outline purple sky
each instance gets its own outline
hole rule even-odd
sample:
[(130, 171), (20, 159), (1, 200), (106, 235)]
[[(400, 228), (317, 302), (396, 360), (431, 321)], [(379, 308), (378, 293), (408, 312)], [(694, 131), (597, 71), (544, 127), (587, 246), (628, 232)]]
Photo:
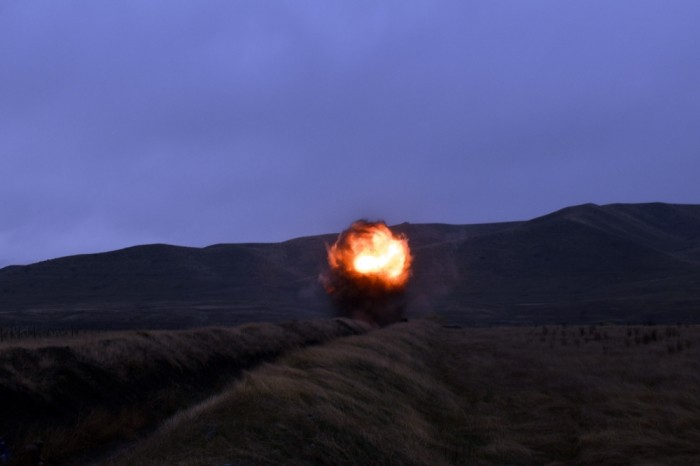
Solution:
[(700, 2), (696, 0), (448, 1), (120, 1), (116, 2), (0, 0), (0, 266), (155, 242), (200, 246), (221, 242), (273, 241), (340, 230), (359, 217), (399, 222), (472, 223), (526, 219), (573, 204), (656, 201), (700, 204)]

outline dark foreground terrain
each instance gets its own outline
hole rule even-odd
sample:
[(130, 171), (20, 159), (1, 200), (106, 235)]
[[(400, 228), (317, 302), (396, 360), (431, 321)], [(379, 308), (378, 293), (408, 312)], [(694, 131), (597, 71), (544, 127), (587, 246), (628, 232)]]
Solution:
[(25, 448), (38, 439), (45, 441), (45, 456), (54, 464), (85, 464), (95, 461), (98, 465), (109, 452), (137, 439), (157, 426), (162, 420), (184, 408), (217, 393), (243, 373), (288, 352), (330, 341), (335, 338), (366, 332), (370, 327), (355, 321), (336, 319), (274, 324), (266, 323), (248, 324), (234, 328), (207, 328), (185, 331), (154, 331), (82, 333), (72, 337), (37, 339), (30, 337), (0, 342), (0, 435), (10, 446), (14, 464), (35, 464), (30, 461), (22, 463)]
[[(17, 441), (28, 442), (40, 434), (45, 444), (45, 456), (54, 464), (169, 465), (345, 464), (614, 465), (643, 464), (700, 465), (700, 328), (693, 326), (557, 326), (478, 328), (446, 328), (430, 321), (413, 321), (375, 330), (351, 321), (327, 321), (286, 326), (254, 325), (236, 329), (133, 333), (90, 341), (28, 342), (23, 350), (8, 345), (0, 350), (0, 380), (2, 409), (18, 418), (4, 418), (4, 430), (31, 420)], [(77, 422), (62, 422), (74, 412), (61, 413), (62, 400), (77, 407), (77, 399), (88, 399)], [(81, 375), (90, 364), (107, 379)], [(13, 390), (26, 395), (8, 403), (5, 393)], [(46, 418), (27, 408), (43, 402)], [(69, 353), (74, 363), (66, 364), (63, 353)]]
[[(615, 322), (620, 323), (700, 323), (700, 205), (650, 204), (578, 205), (527, 221), (478, 225), (402, 224), (393, 228), (408, 235), (415, 258), (406, 304), (409, 316), (432, 315), (438, 308), (441, 319), (464, 325)], [(178, 328), (326, 317), (333, 311), (318, 278), (326, 266), (326, 247), (337, 235), (321, 235), (272, 244), (223, 244), (200, 248), (154, 245), (138, 246), (117, 251), (60, 258), (26, 266), (11, 266), (0, 269), (0, 327), (53, 328)]]

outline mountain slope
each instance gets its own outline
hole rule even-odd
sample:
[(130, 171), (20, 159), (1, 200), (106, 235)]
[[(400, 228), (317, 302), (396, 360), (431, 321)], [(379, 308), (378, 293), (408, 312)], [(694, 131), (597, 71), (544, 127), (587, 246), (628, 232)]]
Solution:
[[(408, 235), (415, 259), (408, 299), (409, 315), (436, 313), (453, 322), (476, 324), (535, 322), (642, 321), (700, 321), (700, 205), (650, 204), (577, 205), (529, 221), (478, 225), (402, 224), (393, 228)], [(181, 327), (211, 324), (229, 324), (249, 320), (275, 320), (326, 315), (333, 312), (317, 277), (325, 266), (325, 245), (333, 241), (336, 235), (321, 235), (272, 244), (223, 244), (200, 248), (159, 245), (138, 246), (106, 253), (74, 256), (0, 270), (0, 325), (115, 326)]]
[[(638, 206), (599, 206), (586, 205), (567, 209), (520, 224), (509, 230), (461, 242), (454, 252), (460, 282), (442, 305), (456, 311), (453, 315), (465, 314), (459, 304), (467, 303), (488, 309), (496, 320), (517, 321), (560, 321), (565, 322), (595, 320), (673, 320), (672, 315), (681, 320), (694, 320), (700, 294), (694, 284), (700, 283), (700, 270), (695, 254), (699, 240), (700, 224), (695, 206), (671, 206), (667, 209), (658, 209), (658, 205)], [(667, 222), (659, 215), (648, 215), (660, 211), (663, 215), (671, 211), (682, 228)], [(492, 311), (500, 311), (501, 318), (494, 316)]]

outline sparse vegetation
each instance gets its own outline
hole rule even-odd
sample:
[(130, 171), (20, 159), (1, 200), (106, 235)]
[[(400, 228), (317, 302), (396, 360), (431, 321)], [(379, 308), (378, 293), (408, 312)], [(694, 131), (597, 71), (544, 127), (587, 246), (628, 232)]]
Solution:
[[(574, 345), (562, 342), (582, 337), (580, 329), (564, 327), (533, 328), (447, 329), (428, 322), (411, 322), (294, 353), (251, 373), (219, 395), (172, 417), (158, 432), (109, 464), (118, 465), (169, 463), (183, 465), (240, 464), (430, 464), (528, 465), (557, 464), (597, 465), (658, 464), (689, 465), (700, 462), (700, 355), (684, 342), (699, 339), (700, 331), (696, 326), (682, 329), (683, 340), (672, 330), (649, 327), (593, 326), (586, 328), (587, 342)], [(647, 345), (625, 346), (628, 331), (650, 336)], [(683, 352), (667, 353), (666, 343), (683, 341)]]
[(89, 334), (82, 338), (23, 340), (17, 345), (0, 347), (0, 435), (18, 452), (22, 446), (39, 438), (45, 442), (45, 453), (55, 464), (71, 460), (80, 465), (89, 458), (98, 457), (121, 442), (132, 441), (166, 417), (218, 391), (244, 370), (297, 348), (324, 342), (337, 337), (364, 332), (369, 327), (354, 321), (338, 319), (277, 324), (249, 324), (234, 328), (211, 328), (183, 331), (145, 331), (104, 334)]
[[(467, 414), (469, 434), (476, 440), (473, 446), (475, 464), (512, 464), (535, 465), (545, 464), (610, 465), (648, 464), (691, 465), (700, 464), (700, 354), (691, 343), (700, 341), (700, 327), (611, 326), (605, 325), (579, 329), (569, 327), (466, 329), (459, 334), (452, 332), (447, 346), (451, 352), (443, 366), (453, 387), (462, 395), (463, 410)], [(582, 338), (581, 345), (567, 345), (562, 342), (574, 338)], [(632, 343), (634, 335), (641, 337), (636, 345)]]
[(42, 346), (46, 346), (54, 342), (58, 344), (64, 343), (71, 339), (78, 338), (84, 340), (89, 337), (104, 337), (109, 334), (116, 335), (120, 333), (94, 329), (74, 328), (60, 328), (56, 329), (31, 326), (13, 326), (11, 327), (0, 327), (0, 348), (10, 346), (37, 347)]
[(212, 465), (219, 464), (376, 464), (437, 465), (458, 463), (465, 457), (468, 439), (460, 430), (466, 423), (459, 396), (440, 380), (440, 373), (434, 369), (442, 353), (438, 345), (441, 335), (440, 326), (423, 322), (412, 322), (376, 331), (364, 338), (346, 338), (326, 345), (297, 352), (250, 373), (242, 380), (216, 396), (170, 419), (157, 433), (111, 465), (155, 464)]
[[(149, 401), (116, 403), (110, 390), (73, 429), (43, 429), (46, 455), (56, 463), (87, 464), (86, 458), (99, 458), (99, 464), (121, 465), (394, 464), (561, 465), (700, 464), (700, 328), (695, 326), (617, 326), (613, 325), (475, 328), (446, 328), (427, 320), (403, 323), (364, 334), (330, 341), (341, 325), (349, 325), (353, 334), (367, 329), (356, 323), (315, 323), (315, 334), (328, 335), (326, 344), (289, 352), (258, 367), (251, 364), (241, 378), (234, 379), (230, 370), (214, 384), (199, 384), (162, 368), (179, 367), (186, 373), (205, 374), (204, 368), (242, 338), (257, 362), (269, 347), (300, 348), (304, 344), (296, 336), (287, 342), (293, 330), (264, 324), (241, 329), (215, 329), (185, 332), (143, 332), (105, 352), (92, 342), (77, 352), (106, 366), (133, 385), (149, 387)], [(128, 359), (144, 373), (158, 372), (161, 386), (130, 376)], [(76, 456), (86, 445), (91, 447), (93, 456)], [(12, 380), (23, 380), (19, 370)], [(169, 351), (156, 350), (160, 343)]]

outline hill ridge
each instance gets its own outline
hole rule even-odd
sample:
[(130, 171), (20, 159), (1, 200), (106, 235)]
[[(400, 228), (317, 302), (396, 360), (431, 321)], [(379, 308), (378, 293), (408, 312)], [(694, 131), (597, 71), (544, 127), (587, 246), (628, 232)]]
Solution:
[[(407, 235), (415, 258), (413, 277), (408, 289), (408, 315), (438, 314), (445, 320), (468, 324), (518, 323), (541, 321), (556, 322), (669, 320), (700, 321), (700, 205), (652, 203), (571, 206), (527, 221), (461, 225), (434, 223), (420, 224), (402, 223), (392, 228)], [(317, 317), (334, 312), (317, 278), (325, 266), (325, 245), (335, 239), (335, 234), (296, 237), (279, 243), (220, 243), (199, 248), (159, 243), (133, 246), (112, 251), (61, 257), (24, 266), (10, 266), (0, 269), (0, 325), (50, 325), (90, 325), (179, 327), (239, 323), (243, 321)]]

